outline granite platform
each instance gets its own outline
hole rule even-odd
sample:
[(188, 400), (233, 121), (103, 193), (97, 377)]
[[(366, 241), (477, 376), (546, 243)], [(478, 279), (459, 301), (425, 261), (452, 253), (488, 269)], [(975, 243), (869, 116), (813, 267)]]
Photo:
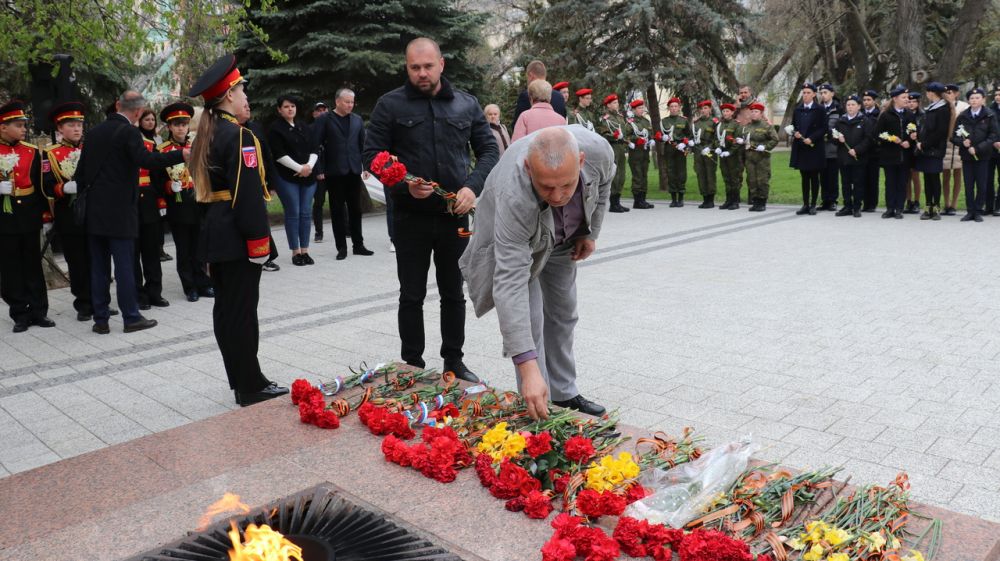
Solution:
[[(110, 561), (124, 559), (174, 541), (193, 530), (206, 507), (228, 491), (240, 495), (247, 504), (256, 507), (326, 482), (416, 528), (434, 541), (469, 561), (540, 560), (540, 547), (553, 533), (548, 524), (503, 510), (503, 504), (481, 487), (472, 469), (462, 471), (455, 483), (442, 484), (384, 461), (376, 438), (351, 415), (338, 430), (324, 430), (302, 424), (287, 397), (227, 413), (0, 479), (0, 559), (7, 561)], [(919, 511), (944, 520), (944, 538), (938, 561), (1000, 561), (1000, 524), (931, 507), (921, 507)]]

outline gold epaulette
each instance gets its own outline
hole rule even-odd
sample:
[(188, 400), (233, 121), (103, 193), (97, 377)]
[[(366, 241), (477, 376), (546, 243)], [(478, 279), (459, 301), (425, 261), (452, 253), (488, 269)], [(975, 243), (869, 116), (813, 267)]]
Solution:
[(157, 146), (157, 151), (161, 151), (165, 148), (171, 145), (173, 143), (170, 141), (166, 141), (161, 144)]
[(24, 141), (20, 141), (20, 144), (36, 150), (38, 149), (38, 146)]

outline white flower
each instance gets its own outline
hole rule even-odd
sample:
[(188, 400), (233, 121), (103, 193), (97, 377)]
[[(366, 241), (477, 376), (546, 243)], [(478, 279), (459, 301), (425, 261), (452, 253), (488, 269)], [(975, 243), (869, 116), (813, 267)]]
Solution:
[(19, 154), (15, 153), (10, 153), (8, 154), (0, 155), (0, 177), (10, 178), (19, 161)]
[(790, 124), (791, 125), (787, 125), (784, 129), (787, 135), (789, 136), (793, 136), (795, 132), (794, 126)]
[(80, 157), (82, 150), (76, 149), (69, 154), (66, 159), (58, 163), (59, 170), (63, 176), (67, 181), (73, 179), (74, 176), (79, 163)]

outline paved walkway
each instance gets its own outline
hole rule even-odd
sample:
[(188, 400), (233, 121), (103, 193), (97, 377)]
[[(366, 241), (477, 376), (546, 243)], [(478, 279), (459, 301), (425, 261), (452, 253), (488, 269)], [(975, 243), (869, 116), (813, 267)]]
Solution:
[[(670, 433), (690, 424), (714, 443), (751, 433), (766, 446), (759, 456), (799, 467), (841, 464), (856, 482), (889, 482), (900, 468), (910, 471), (914, 495), (922, 501), (1000, 521), (1000, 387), (997, 383), (1000, 321), (1000, 267), (990, 248), (1000, 222), (959, 223), (957, 218), (934, 222), (880, 220), (875, 213), (860, 218), (795, 217), (791, 208), (772, 207), (765, 214), (657, 206), (654, 210), (609, 216), (596, 254), (579, 270), (580, 320), (576, 341), (581, 387), (587, 396), (620, 409), (625, 422)], [(211, 331), (211, 301), (185, 302), (171, 262), (165, 264), (165, 295), (173, 305), (148, 312), (161, 326), (126, 336), (113, 321), (111, 336), (92, 335), (89, 323), (76, 323), (67, 289), (49, 293), (55, 329), (33, 328), (23, 335), (10, 335), (7, 319), (0, 324), (0, 477), (224, 412), (234, 407)], [(293, 267), (283, 251), (280, 273), (264, 273), (260, 354), (266, 375), (284, 383), (305, 375), (314, 381), (345, 373), (348, 367), (397, 358), (395, 263), (387, 250), (383, 215), (365, 218), (367, 243), (376, 256), (335, 261), (332, 241), (314, 246), (315, 267)], [(497, 387), (514, 387), (511, 364), (501, 357), (495, 313), (477, 321), (469, 311), (466, 363)], [(426, 308), (429, 350), (439, 348), (437, 298), (432, 287)], [(441, 367), (431, 352), (428, 365)]]

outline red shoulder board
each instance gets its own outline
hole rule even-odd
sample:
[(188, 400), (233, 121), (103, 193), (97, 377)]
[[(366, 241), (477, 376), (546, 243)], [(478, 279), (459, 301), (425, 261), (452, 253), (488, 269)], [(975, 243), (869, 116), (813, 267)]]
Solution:
[(249, 168), (257, 168), (258, 164), (257, 151), (254, 146), (247, 146), (242, 148), (242, 154), (244, 165)]

